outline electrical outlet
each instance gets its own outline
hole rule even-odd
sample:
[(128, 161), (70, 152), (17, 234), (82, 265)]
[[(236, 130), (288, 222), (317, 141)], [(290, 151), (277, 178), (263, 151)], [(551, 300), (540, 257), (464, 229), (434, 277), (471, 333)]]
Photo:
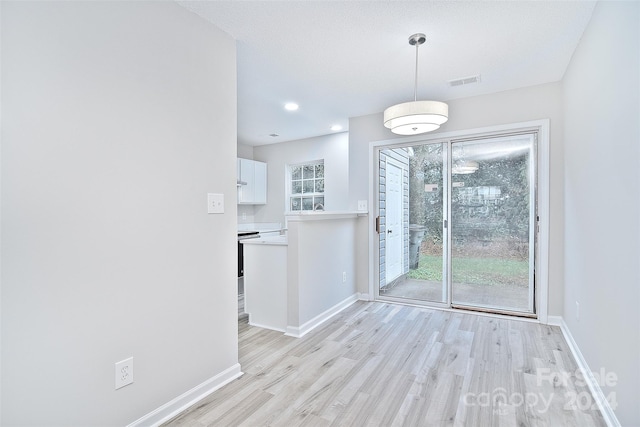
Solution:
[(367, 211), (367, 200), (358, 200), (358, 211)]
[(246, 220), (246, 212), (242, 212), (242, 220)]
[(345, 283), (346, 283), (347, 277), (346, 272), (343, 272), (342, 275), (342, 282)]
[(211, 193), (207, 193), (207, 212), (210, 214), (220, 214), (224, 213), (224, 195), (222, 194)]
[(133, 357), (115, 363), (115, 388), (116, 390), (132, 383), (134, 378), (133, 373)]
[(580, 318), (580, 305), (578, 301), (576, 301), (576, 320), (579, 320)]

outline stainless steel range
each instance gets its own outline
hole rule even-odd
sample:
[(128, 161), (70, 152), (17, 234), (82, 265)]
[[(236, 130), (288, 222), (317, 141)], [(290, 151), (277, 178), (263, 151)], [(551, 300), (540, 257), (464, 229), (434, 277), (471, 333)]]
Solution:
[(260, 237), (259, 231), (238, 231), (237, 235), (238, 245), (238, 277), (243, 277), (244, 273), (243, 262), (243, 246), (241, 242), (243, 240), (256, 238)]

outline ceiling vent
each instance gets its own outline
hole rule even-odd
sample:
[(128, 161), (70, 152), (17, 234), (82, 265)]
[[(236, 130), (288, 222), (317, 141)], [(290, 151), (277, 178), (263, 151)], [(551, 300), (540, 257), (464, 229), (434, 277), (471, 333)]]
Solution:
[(471, 76), (452, 80), (448, 81), (450, 87), (454, 87), (466, 85), (475, 83), (479, 83), (481, 80), (481, 75), (474, 75), (476, 76)]

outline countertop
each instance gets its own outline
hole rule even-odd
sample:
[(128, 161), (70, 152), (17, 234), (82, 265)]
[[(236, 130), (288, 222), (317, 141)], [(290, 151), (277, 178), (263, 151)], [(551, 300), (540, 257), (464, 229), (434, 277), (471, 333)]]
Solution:
[(259, 238), (247, 239), (239, 242), (245, 245), (265, 245), (284, 246), (288, 246), (288, 240), (286, 235), (279, 235), (277, 236), (268, 236)]
[(281, 223), (243, 223), (237, 225), (237, 231), (240, 232), (257, 231), (261, 233), (272, 233), (279, 232), (283, 229)]

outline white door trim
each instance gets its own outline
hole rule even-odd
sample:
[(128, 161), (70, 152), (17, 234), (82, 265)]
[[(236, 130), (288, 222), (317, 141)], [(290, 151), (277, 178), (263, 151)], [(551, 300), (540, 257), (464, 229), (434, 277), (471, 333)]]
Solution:
[(548, 324), (549, 225), (549, 194), (549, 119), (538, 120), (458, 131), (431, 134), (369, 142), (369, 186), (368, 205), (374, 208), (369, 216), (368, 238), (369, 278), (369, 295), (376, 296), (375, 278), (379, 277), (375, 260), (378, 250), (377, 240), (378, 236), (375, 230), (375, 219), (379, 214), (376, 201), (376, 191), (377, 179), (375, 175), (376, 171), (376, 149), (381, 146), (407, 146), (420, 142), (432, 142), (463, 137), (478, 136), (527, 130), (537, 130), (539, 139), (537, 156), (538, 166), (537, 186), (538, 192), (538, 257), (536, 267), (536, 311), (539, 323)]

